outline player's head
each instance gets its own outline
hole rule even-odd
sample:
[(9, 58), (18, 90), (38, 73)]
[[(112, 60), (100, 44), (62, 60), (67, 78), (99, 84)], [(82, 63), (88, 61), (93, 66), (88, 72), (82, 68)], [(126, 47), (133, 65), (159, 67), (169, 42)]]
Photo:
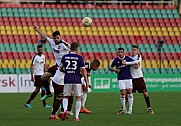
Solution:
[(131, 55), (134, 56), (138, 54), (138, 45), (132, 45), (131, 50)]
[(78, 50), (79, 44), (78, 42), (72, 42), (70, 46), (70, 48), (72, 52), (76, 52), (77, 54)]
[(37, 48), (38, 53), (40, 56), (43, 52), (43, 48), (42, 45), (38, 45)]
[(118, 55), (121, 59), (122, 58), (125, 56), (124, 48), (120, 47), (119, 49), (118, 47)]
[(90, 68), (95, 71), (96, 70), (100, 67), (100, 61), (96, 59), (94, 59), (90, 64)]
[(58, 44), (61, 40), (60, 32), (58, 31), (53, 32), (52, 34), (55, 44)]

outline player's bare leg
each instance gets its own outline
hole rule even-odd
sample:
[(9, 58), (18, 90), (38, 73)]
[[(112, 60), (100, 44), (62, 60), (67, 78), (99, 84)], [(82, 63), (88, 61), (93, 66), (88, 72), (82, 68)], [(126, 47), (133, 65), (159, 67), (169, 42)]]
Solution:
[(30, 108), (32, 108), (30, 104), (31, 102), (36, 96), (39, 92), (40, 91), (40, 87), (36, 87), (34, 91), (31, 95), (27, 102), (26, 101), (25, 107)]
[(80, 113), (81, 113), (91, 114), (91, 110), (90, 112), (86, 107), (85, 109), (85, 105), (87, 97), (87, 92), (83, 92), (82, 96), (81, 97), (81, 106)]
[(148, 92), (144, 91), (146, 92), (143, 92), (143, 94), (145, 99), (146, 105), (147, 103), (148, 113), (152, 115), (154, 114), (154, 111), (152, 110), (149, 97)]
[(45, 100), (50, 97), (52, 97), (51, 90), (50, 92), (49, 79), (52, 75), (53, 76), (51, 73), (47, 72), (45, 72), (42, 76), (41, 78), (43, 82), (43, 85), (46, 91), (46, 95), (45, 95), (40, 99), (41, 101)]

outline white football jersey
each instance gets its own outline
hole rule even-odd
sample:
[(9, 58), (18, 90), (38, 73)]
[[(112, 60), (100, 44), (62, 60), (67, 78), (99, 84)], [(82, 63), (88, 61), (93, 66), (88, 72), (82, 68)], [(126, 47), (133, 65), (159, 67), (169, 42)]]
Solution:
[(135, 60), (139, 60), (139, 65), (138, 69), (135, 69), (135, 67), (133, 64), (130, 68), (131, 74), (133, 78), (138, 78), (143, 77), (142, 68), (141, 63), (142, 65), (142, 58), (140, 54), (138, 55), (133, 56), (135, 57), (131, 57)]
[(34, 75), (43, 75), (44, 73), (44, 68), (45, 60), (45, 56), (43, 54), (40, 56), (36, 54), (37, 55), (33, 56), (32, 61), (33, 66), (34, 64)]
[(54, 81), (56, 84), (60, 85), (64, 85), (64, 76), (65, 74), (58, 69), (53, 77), (51, 78), (53, 82)]
[(56, 45), (53, 39), (52, 39), (48, 37), (47, 38), (47, 39), (51, 45), (52, 50), (55, 58), (55, 65), (56, 63), (59, 67), (60, 66), (61, 60), (63, 56), (64, 55), (69, 53), (70, 49), (70, 45), (66, 42), (63, 40), (60, 41), (62, 42)]

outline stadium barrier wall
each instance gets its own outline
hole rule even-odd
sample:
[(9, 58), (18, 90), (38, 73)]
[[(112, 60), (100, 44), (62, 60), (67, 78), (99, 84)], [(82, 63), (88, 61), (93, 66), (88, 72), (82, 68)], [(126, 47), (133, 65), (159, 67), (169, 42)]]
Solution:
[[(150, 92), (180, 92), (181, 90), (181, 78), (180, 74), (145, 74), (144, 77), (145, 83), (146, 81), (147, 90)], [(95, 92), (118, 92), (119, 90), (118, 86), (117, 75), (115, 74), (93, 74), (95, 75), (91, 75), (91, 80), (94, 93)]]
[[(181, 78), (180, 74), (145, 74), (144, 77), (147, 87), (147, 88), (149, 92), (180, 92), (181, 90)], [(32, 92), (35, 88), (33, 82), (31, 82), (31, 78), (30, 74), (7, 74), (3, 75), (2, 73), (0, 80), (0, 93), (15, 93), (19, 92), (21, 93)], [(91, 76), (91, 83), (93, 90), (91, 91), (96, 92), (117, 92), (119, 91), (118, 86), (117, 75), (115, 74), (94, 74), (92, 75)], [(53, 88), (51, 84), (51, 90), (53, 93)]]

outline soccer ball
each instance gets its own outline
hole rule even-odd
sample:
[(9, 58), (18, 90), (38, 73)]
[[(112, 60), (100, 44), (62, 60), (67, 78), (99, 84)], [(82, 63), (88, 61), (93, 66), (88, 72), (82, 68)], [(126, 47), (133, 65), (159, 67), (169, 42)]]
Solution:
[(89, 27), (92, 23), (92, 19), (89, 17), (85, 17), (82, 19), (82, 23), (85, 27)]

